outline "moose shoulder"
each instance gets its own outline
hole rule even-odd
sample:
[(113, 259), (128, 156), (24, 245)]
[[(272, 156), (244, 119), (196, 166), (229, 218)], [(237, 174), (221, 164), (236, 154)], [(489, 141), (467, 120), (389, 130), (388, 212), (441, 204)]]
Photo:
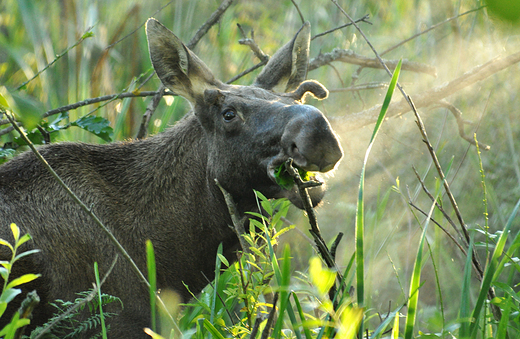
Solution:
[[(275, 184), (274, 170), (289, 158), (293, 158), (296, 166), (309, 171), (324, 172), (332, 170), (343, 155), (339, 143), (327, 120), (319, 110), (303, 103), (306, 93), (323, 99), (328, 93), (320, 83), (305, 80), (308, 61), (310, 26), (306, 23), (295, 37), (273, 56), (252, 86), (227, 85), (216, 79), (206, 65), (171, 32), (154, 19), (149, 19), (146, 28), (152, 63), (162, 83), (173, 92), (186, 98), (192, 105), (193, 111), (164, 133), (142, 140), (104, 145), (61, 143), (41, 147), (40, 152), (71, 189), (93, 210), (126, 249), (141, 269), (145, 269), (145, 239), (152, 239), (156, 254), (158, 289), (174, 289), (186, 300), (191, 296), (183, 284), (196, 294), (207, 284), (206, 276), (212, 279), (217, 246), (222, 243), (229, 258), (238, 246), (238, 239), (228, 226), (231, 222), (224, 199), (213, 179), (217, 180), (233, 197), (240, 213), (256, 209), (254, 189), (269, 197), (286, 197), (297, 202), (296, 189), (286, 190)], [(47, 303), (56, 299), (73, 300), (76, 293), (91, 288), (94, 278), (93, 263), (98, 261), (101, 275), (107, 272), (118, 252), (108, 239), (55, 181), (32, 153), (25, 153), (0, 167), (0, 238), (11, 239), (9, 225), (13, 222), (34, 238), (25, 248), (37, 248), (42, 251), (16, 263), (13, 276), (28, 273), (41, 273), (42, 277), (25, 287), (25, 291), (36, 289), (42, 301), (34, 312), (33, 324), (38, 325), (47, 320), (54, 310)], [(119, 338), (146, 338), (141, 328), (149, 326), (149, 308), (146, 289), (125, 261), (120, 258), (103, 286), (103, 292), (120, 297), (125, 305), (121, 314), (111, 319), (111, 336)], [(311, 188), (312, 203), (318, 204), (323, 195), (323, 188)], [(10, 254), (0, 248), (0, 260), (8, 260)], [(276, 86), (286, 90), (280, 94), (271, 90)]]

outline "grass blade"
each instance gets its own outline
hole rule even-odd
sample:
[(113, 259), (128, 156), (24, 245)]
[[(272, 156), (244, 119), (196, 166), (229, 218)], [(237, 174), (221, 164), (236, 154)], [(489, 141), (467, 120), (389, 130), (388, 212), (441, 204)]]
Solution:
[[(290, 309), (290, 303), (289, 299), (288, 290), (290, 279), (290, 250), (289, 245), (286, 245), (283, 253), (282, 270), (278, 267), (277, 281), (279, 286), (280, 299), (280, 304), (278, 312), (279, 313), (278, 317), (273, 334), (275, 339), (280, 337), (280, 336), (284, 320), (284, 315), (286, 310)], [(272, 256), (273, 265), (275, 268), (275, 272), (277, 265), (276, 258)], [(291, 314), (288, 315), (292, 318), (294, 316), (294, 312), (291, 317)]]
[(94, 269), (96, 284), (98, 292), (97, 294), (98, 296), (99, 308), (101, 325), (102, 331), (102, 335), (103, 339), (107, 339), (107, 331), (104, 319), (101, 290), (99, 272), (98, 267), (98, 263), (94, 261)]
[(302, 326), (305, 336), (306, 339), (312, 339), (312, 336), (310, 330), (304, 325), (303, 324), (305, 321), (306, 320), (301, 305), (297, 296), (296, 293), (292, 292), (291, 294), (294, 300), (295, 304), (296, 307), (302, 323)]
[(154, 250), (151, 240), (147, 240), (146, 243), (147, 262), (148, 278), (150, 286), (149, 289), (150, 304), (151, 312), (151, 328), (154, 333), (157, 329), (156, 324), (156, 292), (157, 288), (156, 279), (156, 264)]
[(224, 339), (224, 337), (214, 326), (211, 322), (206, 319), (204, 319), (203, 322), (204, 327), (210, 332), (213, 338), (222, 339)]
[(464, 271), (463, 281), (461, 295), (461, 303), (459, 317), (461, 322), (461, 326), (459, 332), (459, 338), (465, 338), (469, 337), (470, 333), (470, 300), (471, 296), (470, 292), (471, 282), (472, 260), (473, 249), (474, 245), (474, 233), (471, 233), (470, 243), (466, 260)]
[[(401, 65), (401, 61), (399, 61), (393, 75), (388, 89), (377, 121), (368, 147), (366, 151), (361, 173), (359, 187), (356, 214), (355, 240), (356, 266), (356, 285), (358, 306), (363, 307), (365, 302), (364, 299), (364, 183), (367, 160), (375, 139), (383, 121), (387, 111), (399, 76)], [(363, 322), (360, 327), (360, 333), (363, 333)]]
[(379, 338), (385, 332), (388, 325), (392, 322), (394, 322), (394, 328), (392, 332), (392, 337), (398, 338), (399, 326), (399, 313), (404, 305), (401, 305), (395, 310), (387, 316), (385, 320), (380, 324), (372, 334), (369, 339), (374, 339)]
[(520, 206), (520, 199), (519, 199), (502, 232), (496, 245), (491, 259), (486, 267), (479, 294), (477, 301), (472, 313), (472, 322), (470, 326), (470, 334), (475, 337), (478, 327), (480, 314), (486, 299), (489, 290), (497, 272), (499, 258), (502, 254), (513, 220)]
[(406, 317), (404, 339), (412, 339), (415, 325), (415, 321), (417, 316), (417, 309), (419, 294), (420, 283), (420, 279), (423, 263), (423, 250), (424, 244), (426, 240), (426, 232), (428, 228), (430, 218), (434, 208), (436, 204), (432, 204), (432, 206), (429, 212), (427, 220), (422, 233), (416, 257), (414, 264), (414, 267), (411, 279), (409, 296), (408, 305), (408, 309)]

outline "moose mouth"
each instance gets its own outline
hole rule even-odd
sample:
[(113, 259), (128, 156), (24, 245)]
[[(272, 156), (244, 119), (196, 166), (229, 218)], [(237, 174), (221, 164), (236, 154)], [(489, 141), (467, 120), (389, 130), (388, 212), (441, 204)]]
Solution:
[[(281, 194), (276, 197), (279, 198), (288, 198), (297, 208), (304, 209), (303, 204), (301, 199), (293, 177), (289, 173), (286, 168), (285, 161), (281, 161), (277, 159), (279, 161), (272, 161), (267, 170), (268, 176), (281, 190)], [(311, 172), (306, 170), (297, 164), (293, 163), (292, 167), (298, 171), (300, 178), (304, 181), (315, 181), (323, 184), (322, 185), (308, 188), (307, 190), (311, 199), (313, 207), (320, 203), (325, 193), (325, 186), (323, 182), (316, 172)]]

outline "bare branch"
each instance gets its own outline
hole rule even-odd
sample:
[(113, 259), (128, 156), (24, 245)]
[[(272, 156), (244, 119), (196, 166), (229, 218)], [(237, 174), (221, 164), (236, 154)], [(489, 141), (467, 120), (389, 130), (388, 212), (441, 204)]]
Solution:
[(330, 94), (331, 93), (350, 92), (355, 92), (363, 90), (381, 89), (388, 88), (388, 83), (369, 83), (365, 84), (362, 84), (354, 86), (352, 86), (344, 88), (340, 88), (328, 89)]
[(298, 189), (303, 205), (308, 217), (311, 228), (309, 231), (313, 237), (319, 253), (329, 268), (335, 268), (338, 273), (337, 277), (340, 282), (342, 281), (342, 277), (337, 267), (333, 257), (321, 235), (321, 232), (318, 225), (316, 215), (312, 205), (311, 199), (306, 189), (313, 186), (322, 185), (319, 182), (313, 181), (304, 182), (301, 178), (298, 172), (292, 165), (293, 159), (289, 158), (285, 163), (285, 167), (288, 173), (293, 179)]
[(193, 49), (203, 36), (208, 32), (211, 27), (219, 21), (221, 17), (224, 13), (229, 7), (234, 0), (224, 0), (218, 8), (212, 14), (208, 20), (200, 27), (193, 37), (186, 46), (190, 49)]
[[(106, 50), (110, 49), (111, 48), (125, 39), (132, 35), (140, 29), (145, 25), (146, 21), (144, 22), (142, 22), (139, 26), (129, 33), (123, 37), (107, 46), (105, 49)], [(165, 8), (175, 1), (176, 0), (171, 0), (152, 14), (151, 16), (153, 17), (163, 10)]]
[[(326, 35), (340, 29), (354, 25), (352, 23), (348, 23), (337, 27), (318, 34), (312, 37), (311, 36), (311, 41), (315, 39)], [(369, 14), (368, 14), (363, 17), (354, 21), (357, 23), (360, 22), (364, 22), (369, 24), (372, 25), (372, 23), (368, 21), (369, 17)]]
[[(442, 85), (426, 91), (422, 93), (414, 95), (414, 103), (417, 108), (425, 107), (434, 104), (464, 88), (484, 79), (514, 64), (520, 62), (520, 52), (504, 57), (497, 57), (482, 65), (480, 65), (465, 73), (461, 76)], [(347, 131), (357, 129), (376, 122), (382, 105), (376, 105), (366, 110), (348, 115), (341, 118), (335, 118), (329, 119), (340, 129)], [(411, 109), (407, 101), (403, 99), (398, 102), (391, 103), (387, 112), (387, 117), (391, 117), (409, 112)]]
[[(159, 92), (153, 91), (147, 91), (139, 92), (135, 92), (125, 92), (117, 94), (101, 96), (101, 97), (87, 99), (82, 101), (50, 110), (43, 114), (41, 118), (44, 118), (64, 112), (76, 109), (85, 106), (101, 102), (117, 99), (129, 98), (134, 97), (143, 97), (154, 96)], [(0, 122), (0, 126), (5, 125), (11, 123), (6, 119), (2, 119)], [(7, 134), (6, 130), (12, 131), (14, 128), (7, 128), (0, 131), (0, 135)], [(164, 92), (163, 96), (172, 96), (176, 95), (168, 91), (169, 92)]]
[[(328, 53), (320, 54), (315, 58), (311, 59), (309, 63), (308, 70), (310, 71), (335, 61), (339, 61), (364, 67), (381, 69), (384, 67), (377, 58), (369, 58), (358, 54), (351, 50), (335, 48), (332, 52)], [(402, 62), (402, 69), (415, 72), (424, 73), (435, 77), (438, 75), (435, 67), (421, 63), (409, 61), (405, 59)], [(387, 67), (392, 70), (396, 67), (398, 60), (383, 60)]]
[(447, 19), (428, 28), (412, 36), (389, 48), (381, 53), (381, 55), (388, 53), (393, 50), (414, 39), (444, 24), (459, 18), (463, 16), (480, 10), (484, 8), (486, 6), (482, 6), (465, 12), (455, 16)]
[(75, 43), (60, 54), (56, 56), (54, 60), (52, 61), (42, 69), (36, 73), (33, 77), (29, 79), (16, 88), (16, 90), (19, 90), (23, 88), (30, 82), (33, 80), (50, 67), (63, 56), (67, 55), (70, 50), (76, 47), (80, 44), (86, 39), (92, 37), (93, 35), (91, 31), (93, 27), (92, 26), (88, 28), (85, 32)]
[(266, 64), (268, 64), (267, 63), (269, 59), (266, 59), (266, 60), (259, 63), (253, 66), (237, 75), (233, 77), (225, 83), (230, 84), (242, 77), (250, 73), (260, 67)]
[(222, 187), (217, 179), (214, 180), (216, 184), (221, 191), (225, 199), (226, 204), (228, 208), (229, 213), (232, 220), (233, 226), (232, 228), (236, 234), (239, 240), (241, 246), (244, 253), (250, 253), (250, 247), (243, 237), (246, 233), (243, 219), (242, 221), (238, 212), (234, 201), (230, 193)]
[(237, 23), (237, 27), (238, 27), (243, 37), (243, 38), (238, 41), (240, 45), (246, 45), (250, 47), (252, 51), (259, 60), (263, 62), (267, 62), (269, 60), (269, 56), (263, 52), (254, 39), (254, 32), (255, 31), (251, 30), (251, 38), (248, 38), (247, 35), (240, 24)]
[(136, 138), (141, 139), (145, 137), (147, 133), (149, 122), (159, 103), (164, 94), (165, 86), (161, 83), (160, 87), (148, 105), (142, 119), (140, 127)]
[(295, 7), (299, 15), (302, 22), (303, 25), (305, 22), (305, 20), (303, 15), (298, 6), (294, 0), (291, 0), (291, 1)]
[[(439, 106), (447, 108), (452, 113), (455, 118), (457, 122), (459, 134), (461, 138), (462, 138), (468, 142), (472, 145), (477, 146), (474, 138), (470, 137), (465, 134), (464, 127), (466, 124), (473, 125), (473, 123), (462, 118), (462, 112), (456, 107), (452, 104), (444, 100), (440, 100), (438, 104)], [(480, 147), (485, 150), (490, 150), (490, 146), (483, 143), (479, 142)]]

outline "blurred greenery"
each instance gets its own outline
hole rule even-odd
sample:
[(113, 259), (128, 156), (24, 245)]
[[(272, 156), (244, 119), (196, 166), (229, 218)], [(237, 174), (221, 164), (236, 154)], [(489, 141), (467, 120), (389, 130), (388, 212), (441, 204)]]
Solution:
[[(153, 15), (186, 42), (219, 5), (219, 1), (175, 0), (171, 2), (152, 0), (146, 2), (111, 0), (102, 1), (62, 0), (2, 0), (0, 4), (0, 87), (5, 86), (15, 99), (20, 115), (30, 123), (47, 111), (93, 97), (136, 90), (156, 90), (160, 84), (158, 78), (142, 83), (152, 73), (143, 24)], [(410, 279), (422, 231), (408, 207), (409, 199), (426, 212), (432, 203), (422, 191), (412, 169), (414, 165), (433, 195), (440, 193), (440, 201), (455, 221), (455, 215), (442, 189), (412, 115), (408, 113), (384, 122), (367, 164), (365, 180), (365, 306), (383, 315), (407, 301)], [(520, 195), (520, 121), (519, 117), (520, 67), (515, 65), (446, 98), (463, 112), (463, 118), (475, 123), (466, 127), (466, 133), (491, 146), (491, 150), (481, 153), (486, 185), (489, 233), (493, 234), (503, 229)], [(401, 58), (436, 66), (438, 77), (402, 70), (400, 82), (411, 96), (454, 79), (465, 72), (494, 58), (518, 52), (520, 45), (519, 27), (482, 8), (442, 25), (385, 54), (383, 58), (396, 60)], [(342, 132), (342, 117), (382, 102), (386, 88), (352, 92), (332, 92), (326, 101), (309, 101), (326, 114), (342, 140), (344, 158), (333, 174), (327, 175), (329, 191), (318, 215), (324, 238), (331, 243), (339, 231), (346, 234), (336, 253), (341, 268), (347, 265), (354, 251), (354, 235), (357, 189), (364, 155), (373, 126), (347, 132)], [(264, 52), (271, 55), (301, 27), (300, 16), (291, 1), (262, 0), (235, 2), (194, 49), (220, 79), (225, 81), (258, 62), (247, 47), (239, 44), (240, 34), (236, 24), (255, 32), (255, 39)], [(371, 24), (359, 24), (377, 51), (381, 52), (422, 31), (451, 17), (486, 5), (480, 0), (362, 0), (346, 0), (339, 3), (354, 19), (369, 14)], [(447, 179), (468, 227), (483, 230), (486, 224), (478, 156), (475, 147), (459, 137), (457, 124), (448, 109), (433, 106), (419, 110), (443, 168), (453, 162)], [(438, 227), (429, 227), (426, 237), (439, 272), (439, 289), (431, 262), (426, 257), (421, 277), (421, 293), (418, 303), (417, 328), (426, 333), (444, 331), (457, 319), (466, 257)], [(150, 98), (128, 98), (69, 110), (60, 126), (93, 115), (107, 119), (113, 129), (113, 141), (134, 138)], [(336, 62), (310, 72), (308, 77), (320, 81), (330, 90), (348, 87), (353, 84), (388, 83), (390, 77), (383, 71)], [(372, 58), (373, 52), (354, 28), (348, 27), (316, 39), (311, 42), (311, 58), (341, 47)], [(334, 4), (327, 0), (296, 1), (305, 19), (311, 22), (312, 36), (347, 22)], [(294, 208), (287, 217), (299, 227), (281, 238), (292, 245), (293, 269), (305, 271), (313, 250), (304, 236), (308, 227), (305, 216)], [(176, 97), (162, 100), (150, 123), (149, 134), (159, 133), (184, 115), (190, 107), (184, 99)], [(67, 140), (101, 143), (107, 142), (85, 129), (72, 126), (53, 134), (52, 142)], [(20, 90), (15, 90), (87, 33), (93, 33)], [(506, 268), (505, 281), (517, 291), (520, 277), (514, 265)], [(485, 233), (475, 235), (475, 245), (485, 263)], [(478, 294), (479, 283), (473, 274), (470, 286), (473, 304)], [(439, 212), (435, 211), (432, 217), (453, 234), (451, 227)], [(5, 134), (0, 137), (0, 146), (15, 142), (15, 135)], [(259, 70), (238, 80), (236, 84), (250, 84)], [(519, 232), (520, 217), (516, 217), (511, 227), (513, 236)], [(403, 195), (391, 190), (398, 179)], [(52, 126), (55, 116), (45, 123)]]

